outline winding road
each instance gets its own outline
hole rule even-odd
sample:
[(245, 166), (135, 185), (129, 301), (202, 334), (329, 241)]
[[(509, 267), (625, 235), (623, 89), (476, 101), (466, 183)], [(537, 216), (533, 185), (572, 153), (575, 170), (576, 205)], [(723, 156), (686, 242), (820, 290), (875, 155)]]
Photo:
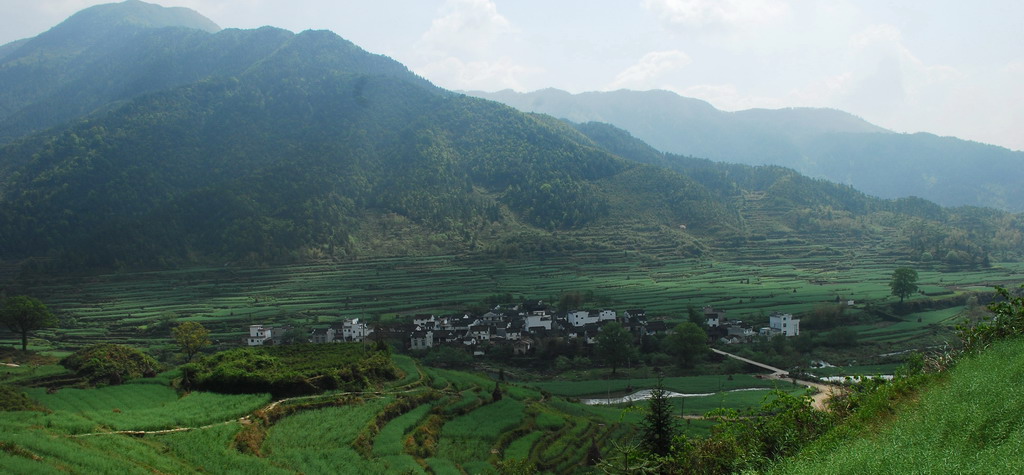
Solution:
[(829, 411), (826, 401), (834, 395), (840, 393), (842, 389), (838, 386), (789, 378), (789, 372), (785, 370), (752, 360), (720, 350), (712, 348), (711, 351), (767, 370), (772, 372), (767, 378), (780, 380), (787, 379), (791, 379), (794, 383), (817, 389), (818, 392), (812, 397), (813, 402), (812, 405), (815, 409), (823, 411)]

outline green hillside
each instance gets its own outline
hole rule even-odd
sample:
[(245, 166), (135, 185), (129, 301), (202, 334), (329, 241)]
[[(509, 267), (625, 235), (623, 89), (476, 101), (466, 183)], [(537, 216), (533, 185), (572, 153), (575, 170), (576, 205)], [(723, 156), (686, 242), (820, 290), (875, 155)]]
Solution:
[(0, 151), (0, 261), (16, 275), (25, 262), (31, 271), (161, 268), (195, 265), (260, 265), (390, 256), (429, 255), (543, 255), (547, 250), (606, 251), (631, 240), (631, 248), (656, 255), (668, 249), (688, 257), (736, 257), (780, 238), (840, 249), (878, 240), (901, 259), (961, 268), (985, 267), (991, 258), (1014, 259), (1022, 253), (1022, 225), (1015, 216), (991, 210), (965, 209), (947, 210), (921, 200), (888, 201), (869, 197), (851, 187), (808, 178), (786, 168), (730, 165), (658, 152), (618, 129), (592, 124), (575, 127), (547, 116), (524, 114), (500, 104), (440, 90), (390, 58), (372, 54), (328, 31), (294, 33), (270, 28), (218, 31), (192, 15), (135, 1), (87, 10), (38, 37), (8, 46), (0, 60), (0, 109), (11, 139)]
[(661, 90), (569, 93), (552, 88), (520, 94), (509, 90), (490, 93), (473, 91), (468, 94), (501, 102), (528, 112), (544, 113), (576, 122), (606, 122), (624, 129), (660, 150), (676, 154), (749, 165), (774, 165), (793, 169), (802, 174), (852, 186), (870, 195), (893, 199), (918, 196), (945, 206), (983, 206), (1019, 212), (1024, 209), (1024, 196), (1016, 184), (1021, 178), (1017, 171), (1024, 160), (1024, 152), (948, 137), (940, 137), (927, 133), (897, 134), (842, 111), (810, 108), (754, 109), (732, 112), (721, 111), (705, 102)]
[(897, 408), (895, 414), (870, 422), (854, 435), (827, 437), (807, 449), (798, 457), (779, 466), (771, 472), (808, 474), (829, 473), (1020, 473), (1024, 456), (1024, 397), (1020, 384), (1024, 376), (1024, 340), (1018, 339), (997, 343), (979, 355), (962, 360), (943, 378)]

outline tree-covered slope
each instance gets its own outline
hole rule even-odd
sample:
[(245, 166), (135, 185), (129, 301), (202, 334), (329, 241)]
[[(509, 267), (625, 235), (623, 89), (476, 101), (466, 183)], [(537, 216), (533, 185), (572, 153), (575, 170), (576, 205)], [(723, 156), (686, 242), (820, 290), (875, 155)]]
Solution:
[[(331, 32), (309, 31), (297, 34), (266, 28), (253, 31), (230, 30), (212, 34), (194, 30), (152, 30), (151, 43), (133, 41), (131, 48), (174, 71), (195, 70), (194, 74), (179, 74), (182, 84), (106, 104), (110, 110), (58, 129), (17, 140), (0, 151), (7, 172), (1, 175), (0, 258), (50, 256), (74, 266), (155, 265), (195, 261), (247, 260), (261, 262), (353, 254), (361, 229), (388, 216), (398, 216), (421, 234), (450, 233), (451, 250), (473, 245), (491, 227), (550, 230), (580, 227), (598, 218), (617, 215), (597, 182), (638, 166), (613, 156), (570, 127), (547, 116), (530, 116), (501, 105), (440, 90), (390, 59), (368, 53)], [(107, 66), (140, 75), (127, 55)], [(249, 56), (233, 54), (225, 45), (249, 51)], [(651, 208), (674, 206), (663, 200), (652, 200)], [(222, 64), (219, 55), (233, 55), (232, 61)]]
[[(616, 246), (624, 232), (636, 235), (637, 240), (662, 249), (668, 241), (689, 256), (710, 248), (734, 249), (753, 239), (800, 237), (830, 243), (842, 238), (898, 239), (893, 243), (906, 258), (932, 258), (958, 265), (984, 265), (1000, 234), (1012, 237), (1001, 249), (1007, 257), (1020, 251), (1020, 223), (1000, 212), (951, 212), (923, 201), (913, 206), (868, 197), (851, 188), (805, 177), (788, 168), (717, 164), (708, 160), (661, 153), (616, 128), (593, 123), (574, 126), (546, 115), (524, 114), (504, 105), (439, 89), (391, 59), (369, 53), (329, 31), (308, 31), (297, 34), (271, 28), (210, 32), (194, 28), (143, 27), (125, 36), (99, 34), (110, 51), (132, 52), (101, 57), (92, 48), (38, 56), (41, 65), (72, 72), (17, 113), (62, 125), (18, 138), (0, 148), (0, 262), (43, 256), (60, 268), (128, 267), (233, 262), (263, 263), (360, 256), (522, 249), (523, 241), (557, 243), (556, 249)], [(27, 89), (33, 79), (9, 74), (5, 79)], [(52, 31), (75, 32), (71, 19)], [(17, 47), (5, 60), (40, 39), (42, 35)], [(117, 31), (125, 22), (111, 20), (108, 31)], [(60, 110), (60, 119), (37, 111)], [(140, 6), (132, 1), (112, 8)]]
[(277, 46), (273, 41), (260, 42), (245, 40), (245, 47), (239, 48), (238, 31), (212, 36), (220, 27), (194, 11), (182, 8), (166, 8), (133, 0), (124, 3), (100, 5), (83, 10), (51, 29), (35, 37), (11, 43), (0, 48), (0, 144), (32, 131), (44, 129), (108, 107), (110, 103), (131, 98), (139, 94), (189, 82), (209, 75), (216, 70), (230, 71)]
[(593, 92), (574, 94), (548, 89), (527, 93), (504, 91), (489, 93), (473, 91), (472, 95), (502, 102), (524, 111), (544, 113), (576, 122), (606, 122), (625, 129), (656, 148), (671, 153), (751, 165), (776, 165), (793, 169), (803, 174), (849, 185), (868, 194), (885, 198), (921, 197), (945, 206), (986, 206), (1018, 212), (1024, 210), (1024, 196), (1016, 184), (1023, 178), (1019, 171), (1024, 163), (1024, 152), (947, 137), (939, 137), (926, 133), (896, 134), (841, 111), (827, 109), (795, 108), (775, 110), (755, 109), (733, 112), (720, 111), (703, 101), (682, 97), (667, 91), (635, 91)]
[(726, 241), (741, 246), (753, 239), (797, 237), (835, 244), (845, 239), (861, 240), (878, 239), (901, 248), (900, 254), (924, 262), (942, 262), (955, 266), (987, 264), (991, 254), (1001, 258), (1011, 258), (1020, 252), (1024, 221), (1017, 215), (989, 208), (967, 207), (946, 208), (920, 198), (882, 199), (868, 195), (850, 186), (808, 177), (788, 168), (777, 166), (754, 166), (716, 162), (706, 159), (660, 152), (622, 130), (607, 124), (590, 122), (574, 125), (578, 130), (599, 145), (620, 156), (686, 176), (711, 195), (705, 202), (719, 203), (721, 212), (735, 214), (740, 233), (739, 237), (730, 230), (715, 234), (718, 242)]

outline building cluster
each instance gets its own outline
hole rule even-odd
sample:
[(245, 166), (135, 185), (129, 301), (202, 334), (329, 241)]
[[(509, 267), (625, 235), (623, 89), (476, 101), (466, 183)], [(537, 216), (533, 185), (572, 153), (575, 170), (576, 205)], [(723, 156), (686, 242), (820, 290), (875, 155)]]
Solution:
[[(367, 338), (373, 331), (373, 327), (360, 319), (354, 318), (333, 324), (330, 328), (319, 328), (312, 331), (308, 338), (308, 342), (317, 343), (348, 342), (360, 342)], [(289, 326), (277, 326), (249, 325), (249, 336), (244, 340), (247, 346), (256, 346), (280, 344), (288, 342), (285, 335), (293, 329)]]
[[(410, 350), (428, 350), (439, 345), (466, 346), (482, 352), (484, 346), (508, 344), (515, 354), (524, 354), (530, 351), (537, 342), (546, 339), (580, 340), (587, 344), (595, 344), (601, 327), (611, 322), (617, 322), (637, 338), (666, 332), (667, 326), (664, 321), (649, 321), (643, 310), (628, 310), (620, 314), (613, 310), (586, 311), (578, 310), (557, 314), (545, 303), (538, 301), (505, 308), (499, 306), (480, 316), (468, 314), (444, 315), (416, 315), (405, 321), (373, 324), (357, 319), (349, 319), (333, 324), (330, 328), (315, 328), (308, 336), (308, 341), (314, 343), (359, 342), (371, 337), (374, 332), (379, 332), (379, 337), (394, 341), (404, 341)], [(251, 325), (245, 343), (250, 346), (286, 343), (284, 335), (291, 328)]]
[(769, 316), (769, 326), (760, 328), (756, 331), (750, 326), (739, 320), (729, 320), (726, 316), (724, 310), (715, 309), (709, 306), (703, 309), (708, 336), (724, 344), (732, 344), (748, 342), (757, 337), (769, 337), (780, 335), (787, 337), (799, 336), (799, 328), (800, 320), (789, 314), (776, 313)]
[(435, 346), (444, 344), (465, 346), (477, 348), (482, 345), (511, 344), (514, 354), (525, 354), (539, 341), (545, 339), (579, 340), (587, 344), (595, 344), (601, 328), (608, 323), (617, 322), (637, 338), (666, 332), (667, 327), (664, 321), (649, 321), (644, 310), (628, 310), (620, 314), (613, 310), (601, 310), (597, 311), (575, 310), (563, 313), (556, 313), (542, 302), (531, 302), (507, 308), (497, 307), (479, 317), (466, 314), (450, 316), (416, 315), (404, 329), (409, 333), (409, 348), (413, 350), (427, 350)]
[[(669, 328), (663, 320), (649, 320), (644, 310), (633, 309), (620, 313), (613, 310), (575, 310), (557, 314), (545, 303), (537, 301), (504, 308), (499, 306), (480, 316), (468, 314), (445, 315), (416, 315), (405, 321), (383, 324), (371, 324), (357, 318), (343, 320), (327, 328), (315, 328), (306, 338), (311, 343), (362, 342), (378, 331), (380, 337), (393, 341), (404, 341), (410, 350), (423, 351), (442, 345), (469, 347), (482, 352), (482, 347), (503, 344), (511, 345), (514, 354), (526, 354), (538, 342), (545, 339), (561, 339), (567, 341), (580, 341), (588, 345), (595, 344), (602, 327), (610, 322), (617, 322), (637, 339), (668, 332)], [(703, 312), (709, 339), (728, 344), (748, 342), (755, 338), (782, 335), (788, 337), (799, 335), (799, 320), (788, 314), (774, 314), (769, 317), (769, 326), (755, 330), (741, 321), (728, 319), (724, 311), (705, 306)], [(254, 346), (286, 343), (285, 334), (292, 328), (251, 325), (245, 343)]]

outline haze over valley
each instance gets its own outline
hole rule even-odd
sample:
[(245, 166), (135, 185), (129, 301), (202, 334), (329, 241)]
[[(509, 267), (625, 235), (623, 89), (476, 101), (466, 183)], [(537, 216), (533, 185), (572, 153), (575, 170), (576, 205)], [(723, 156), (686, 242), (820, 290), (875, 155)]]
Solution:
[[(1024, 239), (1021, 151), (969, 140), (902, 130), (834, 108), (736, 99), (730, 112), (679, 92), (704, 90), (671, 73), (692, 61), (710, 69), (706, 52), (757, 50), (734, 29), (744, 23), (769, 31), (808, 16), (825, 19), (846, 10), (845, 32), (880, 14), (909, 35), (877, 34), (905, 47), (931, 29), (909, 20), (944, 25), (953, 8), (940, 4), (928, 15), (872, 4), (812, 8), (787, 2), (650, 2), (621, 12), (623, 26), (658, 20), (666, 29), (636, 42), (578, 36), (618, 65), (623, 53), (659, 40), (689, 49), (640, 62), (584, 93), (542, 87), (515, 93), (529, 76), (513, 66), (508, 38), (556, 38), (520, 15), (525, 7), (482, 0), (410, 5), (403, 19), (380, 23), (378, 5), (322, 4), (320, 27), (345, 10), (353, 34), (396, 49), (370, 52), (343, 30), (268, 27), (232, 28), (274, 11), (288, 24), (315, 5), (298, 1), (289, 15), (260, 2), (232, 15), (233, 2), (169, 1), (164, 5), (131, 0), (98, 6), (89, 1), (20, 5), (29, 25), (77, 3), (82, 9), (40, 32), (0, 45), (0, 364), (0, 473), (166, 473), (821, 473), (868, 466), (868, 471), (1009, 472), (1018, 467), (1024, 402), (1011, 389), (1020, 360)], [(947, 53), (960, 76), (898, 48), (902, 65), (950, 73), (926, 91), (904, 89), (886, 121), (905, 124), (915, 105), (957, 84), (1001, 84), (1012, 72), (979, 83), (959, 50)], [(570, 68), (590, 55), (559, 37), (549, 42)], [(812, 61), (821, 53), (780, 32), (764, 49), (790, 44)], [(507, 65), (504, 82), (470, 70)], [(834, 36), (818, 31), (820, 44), (838, 47)], [(866, 97), (892, 98), (877, 83)], [(582, 29), (578, 19), (565, 19), (565, 30)], [(1005, 61), (1001, 44), (987, 61)], [(1014, 125), (1012, 113), (991, 119)], [(583, 14), (598, 26), (606, 16)]]

